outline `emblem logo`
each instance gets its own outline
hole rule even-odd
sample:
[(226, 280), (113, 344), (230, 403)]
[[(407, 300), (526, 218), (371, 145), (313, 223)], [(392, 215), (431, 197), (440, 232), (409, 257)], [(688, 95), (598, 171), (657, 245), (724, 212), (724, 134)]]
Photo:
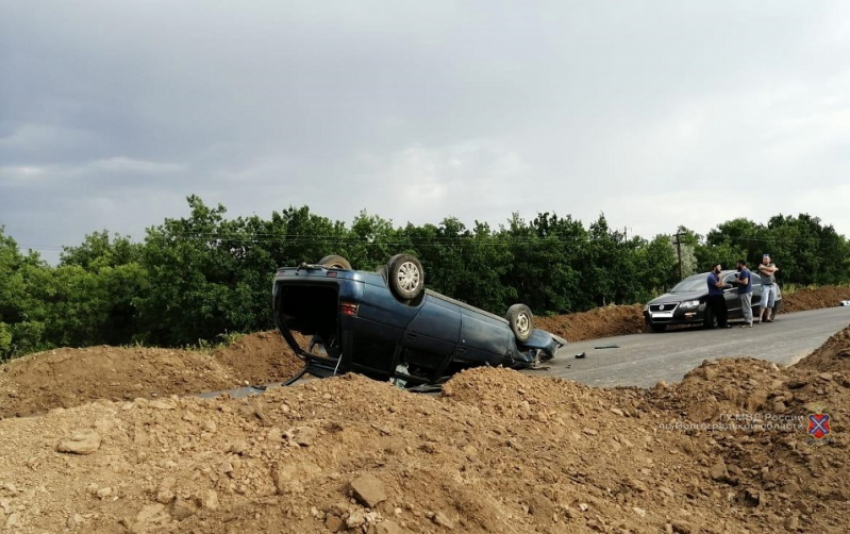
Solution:
[(819, 414), (811, 414), (808, 416), (809, 422), (807, 431), (809, 435), (819, 440), (829, 435), (831, 431), (830, 426), (830, 415), (817, 413)]

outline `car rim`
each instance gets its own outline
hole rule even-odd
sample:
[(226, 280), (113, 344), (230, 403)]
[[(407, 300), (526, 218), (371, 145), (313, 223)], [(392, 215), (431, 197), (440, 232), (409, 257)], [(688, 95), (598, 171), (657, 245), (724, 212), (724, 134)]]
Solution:
[(406, 291), (413, 291), (419, 286), (420, 280), (420, 273), (418, 268), (413, 262), (404, 262), (399, 268), (397, 278), (399, 287)]
[(529, 331), (530, 327), (530, 321), (528, 316), (524, 313), (517, 316), (516, 325), (517, 333), (522, 336), (526, 335)]

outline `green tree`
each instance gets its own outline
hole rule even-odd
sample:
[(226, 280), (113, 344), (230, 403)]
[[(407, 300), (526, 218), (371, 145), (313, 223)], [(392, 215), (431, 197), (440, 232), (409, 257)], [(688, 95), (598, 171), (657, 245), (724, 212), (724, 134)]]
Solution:
[[(49, 266), (35, 253), (24, 254), (0, 226), (0, 359), (52, 347), (128, 343), (135, 340), (165, 346), (191, 345), (230, 332), (248, 332), (272, 327), (270, 288), (276, 268), (317, 261), (328, 254), (342, 254), (358, 269), (371, 270), (384, 264), (394, 253), (409, 252), (418, 256), (425, 267), (428, 287), (500, 315), (514, 302), (527, 303), (537, 315), (574, 312), (612, 303), (644, 302), (679, 281), (677, 254), (670, 235), (659, 235), (650, 240), (628, 236), (610, 227), (603, 213), (587, 226), (571, 218), (543, 212), (527, 222), (516, 213), (496, 230), (477, 220), (471, 229), (455, 217), (446, 217), (438, 224), (396, 226), (389, 220), (363, 212), (347, 225), (312, 213), (306, 205), (275, 212), (269, 217), (227, 218), (224, 206), (208, 207), (199, 197), (189, 196), (189, 215), (149, 228), (142, 244), (104, 230), (87, 236), (79, 246), (64, 247), (58, 267)], [(763, 252), (770, 252), (780, 269), (779, 282), (802, 284), (850, 283), (850, 242), (818, 218), (803, 214), (796, 216), (776, 215), (765, 225), (743, 218), (722, 222), (704, 237), (679, 226), (685, 274), (705, 270), (717, 260), (729, 268), (741, 257), (758, 264)]]
[[(212, 209), (195, 196), (190, 196), (188, 200), (191, 210), (190, 218), (168, 219), (160, 226), (148, 229), (141, 259), (142, 266), (148, 273), (150, 290), (137, 300), (141, 330), (139, 338), (150, 343), (169, 345), (188, 345), (215, 338), (219, 334), (235, 331), (247, 331), (256, 322), (252, 312), (254, 294), (249, 283), (240, 277), (241, 259), (245, 257), (246, 237), (244, 220), (224, 221), (226, 210), (222, 204)], [(266, 273), (268, 280), (267, 291), (270, 286), (270, 273)]]
[(75, 265), (94, 272), (103, 267), (115, 267), (139, 262), (143, 245), (131, 242), (130, 237), (114, 235), (111, 239), (106, 229), (86, 236), (83, 243), (76, 247), (63, 247), (63, 251), (60, 256), (60, 266)]

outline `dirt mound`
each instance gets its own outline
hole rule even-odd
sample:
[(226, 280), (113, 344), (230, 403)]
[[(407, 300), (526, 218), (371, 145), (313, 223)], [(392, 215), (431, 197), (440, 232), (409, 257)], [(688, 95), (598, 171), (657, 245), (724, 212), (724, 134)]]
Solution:
[(643, 307), (639, 305), (610, 305), (585, 312), (549, 317), (535, 318), (536, 327), (543, 329), (560, 336), (571, 342), (575, 342), (603, 337), (640, 333), (645, 331), (645, 325), (642, 313)]
[[(707, 362), (687, 375), (682, 382), (669, 387), (661, 386), (647, 393), (645, 401), (655, 409), (679, 415), (672, 427), (710, 445), (711, 456), (695, 455), (698, 463), (710, 467), (708, 478), (716, 488), (730, 495), (730, 500), (750, 509), (765, 521), (793, 532), (802, 531), (845, 532), (847, 527), (832, 519), (820, 523), (814, 516), (834, 513), (836, 517), (846, 517), (850, 512), (850, 466), (847, 455), (849, 445), (846, 422), (850, 414), (850, 374), (796, 366), (781, 368), (766, 362), (744, 359)], [(823, 425), (819, 435), (817, 423)]]
[(197, 351), (146, 348), (94, 347), (79, 349), (59, 349), (27, 356), (0, 366), (0, 418), (40, 414), (57, 407), (68, 408), (98, 399), (119, 400), (162, 397), (174, 394), (187, 395), (233, 388), (249, 384), (263, 384), (286, 381), (301, 369), (301, 363), (276, 332), (262, 332), (242, 337), (229, 346), (210, 354)]
[[(156, 349), (93, 349), (53, 351), (11, 362), (0, 370), (0, 399), (34, 411), (81, 402), (94, 393), (110, 399), (33, 417), (0, 419), (0, 527), (19, 534), (51, 532), (183, 533), (302, 532), (399, 533), (403, 532), (538, 533), (574, 532), (631, 533), (845, 532), (850, 518), (850, 441), (846, 422), (850, 416), (850, 370), (834, 364), (848, 348), (848, 328), (799, 365), (786, 368), (753, 359), (707, 361), (676, 384), (644, 390), (634, 388), (596, 389), (561, 379), (534, 377), (503, 369), (476, 369), (457, 374), (439, 397), (417, 395), (354, 375), (308, 382), (249, 399), (168, 397), (168, 388), (222, 389), (245, 377), (231, 371), (256, 350), (251, 344), (274, 345), (272, 336), (254, 335), (225, 356)], [(111, 377), (132, 377), (142, 389), (128, 389)]]
[(233, 387), (237, 384), (230, 372), (209, 355), (191, 351), (142, 348), (121, 348), (104, 346), (79, 349), (59, 349), (27, 356), (0, 366), (0, 417), (23, 416), (45, 412), (53, 408), (75, 406), (98, 399), (119, 400), (218, 390)]
[(784, 313), (838, 306), (841, 301), (850, 299), (850, 287), (842, 286), (825, 286), (811, 289), (807, 288), (798, 290), (783, 299), (781, 311)]
[(820, 371), (850, 371), (850, 325), (848, 327), (829, 338), (829, 340), (811, 354), (796, 364), (796, 367), (803, 369), (810, 369)]
[[(227, 368), (241, 382), (247, 382), (251, 384), (264, 384), (284, 381), (295, 375), (303, 366), (303, 362), (294, 354), (278, 331), (269, 331), (256, 333), (240, 337), (230, 345), (215, 352), (214, 357)], [(306, 347), (306, 341), (298, 335), (299, 343)]]
[[(845, 432), (836, 423), (834, 444), (807, 445), (800, 433), (693, 431), (674, 428), (688, 421), (664, 404), (676, 390), (597, 390), (563, 380), (533, 377), (502, 369), (479, 369), (462, 373), (450, 382), (443, 397), (420, 396), (352, 375), (281, 388), (249, 400), (178, 398), (95, 403), (38, 417), (0, 420), (0, 450), (16, 452), (0, 456), (0, 519), (21, 534), (48, 532), (247, 532), (469, 532), (473, 533), (638, 532), (718, 533), (795, 531), (840, 532), (850, 519)], [(736, 387), (756, 376), (785, 373), (743, 361), (717, 364), (734, 366), (709, 378), (692, 374), (683, 388), (714, 390), (732, 378)], [(829, 387), (815, 381), (796, 390), (844, 402), (847, 393), (835, 378)], [(751, 374), (737, 379), (732, 370)]]
[[(69, 407), (100, 398), (116, 400), (157, 395), (190, 394), (245, 385), (281, 382), (293, 376), (301, 367), (301, 363), (276, 331), (257, 333), (241, 337), (230, 346), (216, 351), (212, 357), (197, 352), (161, 349), (101, 347), (81, 349), (62, 349), (28, 356), (0, 367), (0, 418), (41, 413), (55, 407)], [(574, 342), (589, 339), (642, 332), (644, 328), (641, 305), (626, 306), (608, 306), (587, 312), (537, 319), (538, 326)], [(850, 287), (825, 287), (800, 290), (785, 298), (783, 311), (796, 311), (834, 305), (841, 300), (850, 298)], [(827, 360), (843, 365), (841, 358), (829, 356)], [(299, 337), (299, 342), (306, 346), (306, 340)], [(810, 360), (821, 357), (816, 353)]]

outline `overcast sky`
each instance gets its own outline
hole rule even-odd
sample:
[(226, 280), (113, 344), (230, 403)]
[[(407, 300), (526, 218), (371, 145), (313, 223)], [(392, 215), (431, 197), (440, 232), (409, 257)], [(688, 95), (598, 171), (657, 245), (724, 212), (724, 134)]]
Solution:
[(188, 213), (185, 196), (196, 193), (209, 204), (223, 203), (231, 216), (256, 214), (264, 217), (291, 206), (309, 205), (314, 212), (348, 222), (363, 209), (402, 224), (437, 223), (447, 215), (499, 224), (515, 210), (528, 219), (545, 210), (591, 222), (603, 211), (613, 225), (647, 237), (673, 231), (681, 223), (703, 234), (724, 220), (744, 216), (763, 223), (772, 215), (810, 213), (850, 236), (850, 2), (635, 1), (469, 2), (218, 0), (0, 0), (0, 222), (22, 247), (38, 249), (52, 259), (61, 245), (79, 245), (85, 234), (104, 229), (143, 239), (145, 228)]

